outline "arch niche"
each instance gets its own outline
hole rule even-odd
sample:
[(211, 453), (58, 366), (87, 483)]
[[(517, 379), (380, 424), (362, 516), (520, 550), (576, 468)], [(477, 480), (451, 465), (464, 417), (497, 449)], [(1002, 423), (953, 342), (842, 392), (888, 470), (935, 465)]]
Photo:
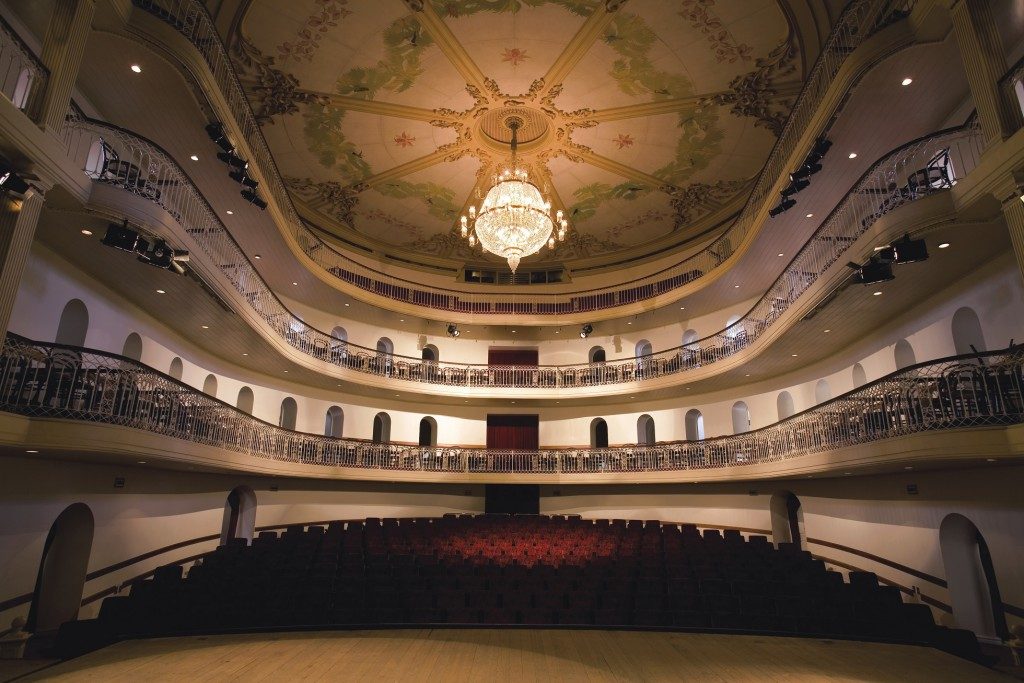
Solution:
[(607, 422), (602, 418), (594, 418), (591, 423), (590, 428), (590, 444), (592, 448), (607, 448), (609, 444), (608, 429)]
[(247, 544), (252, 542), (255, 529), (255, 519), (257, 503), (254, 491), (249, 486), (237, 486), (228, 495), (225, 503), (221, 537), (221, 545), (225, 545), (234, 538), (246, 538)]
[(791, 492), (787, 491), (773, 493), (770, 500), (770, 513), (773, 539), (775, 543), (794, 543), (798, 548), (802, 548), (803, 540), (803, 515), (799, 498)]
[(53, 523), (45, 541), (26, 629), (36, 634), (56, 631), (63, 623), (77, 619), (82, 599), (94, 533), (94, 517), (88, 505), (79, 502), (66, 507)]
[(55, 343), (81, 347), (85, 346), (89, 323), (89, 314), (86, 305), (79, 299), (70, 299), (62, 310), (55, 338)]
[(942, 520), (939, 531), (940, 548), (953, 610), (953, 615), (958, 626), (970, 630), (983, 639), (1004, 640), (1009, 634), (992, 560), (986, 541), (974, 523), (966, 517), (957, 513), (951, 513)]

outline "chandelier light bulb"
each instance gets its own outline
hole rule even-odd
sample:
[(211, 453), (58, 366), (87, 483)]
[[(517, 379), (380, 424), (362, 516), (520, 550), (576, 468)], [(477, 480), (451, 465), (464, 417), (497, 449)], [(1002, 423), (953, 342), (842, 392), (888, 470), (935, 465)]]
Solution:
[(555, 238), (551, 236), (548, 240), (548, 248), (550, 249), (554, 249), (555, 245)]

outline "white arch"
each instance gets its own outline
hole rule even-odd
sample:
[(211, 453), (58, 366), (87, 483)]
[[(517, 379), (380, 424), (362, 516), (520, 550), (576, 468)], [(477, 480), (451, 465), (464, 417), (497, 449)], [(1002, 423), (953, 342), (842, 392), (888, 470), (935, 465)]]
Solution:
[(216, 376), (212, 374), (208, 374), (204, 380), (203, 389), (203, 393), (204, 393), (215, 398), (217, 397), (218, 383)]
[(76, 298), (68, 301), (62, 310), (55, 338), (55, 343), (81, 347), (85, 346), (89, 325), (89, 315), (87, 307), (81, 300)]
[(955, 311), (951, 323), (951, 327), (956, 355), (962, 355), (985, 351), (986, 347), (982, 327), (977, 313), (971, 307), (961, 307)]
[(53, 523), (44, 544), (28, 618), (27, 630), (38, 633), (55, 632), (63, 623), (77, 619), (82, 599), (95, 527), (94, 517), (89, 506), (83, 503), (74, 503), (63, 510)]
[(815, 400), (816, 404), (824, 403), (832, 398), (831, 389), (828, 380), (823, 378), (816, 383), (815, 390)]
[(794, 401), (791, 394), (787, 391), (781, 391), (777, 397), (777, 404), (778, 420), (782, 421), (795, 414), (795, 410)]
[(916, 356), (912, 347), (906, 339), (901, 339), (894, 345), (894, 358), (897, 371), (916, 364)]
[(655, 424), (653, 419), (649, 414), (644, 414), (639, 417), (637, 421), (637, 441), (638, 445), (652, 445), (656, 443), (656, 437)]
[(596, 345), (591, 348), (588, 353), (588, 362), (593, 363), (606, 362), (607, 356), (605, 349), (601, 345)]
[(436, 362), (440, 361), (438, 348), (432, 344), (428, 344), (423, 346), (421, 354), (422, 359), (429, 362)]
[(240, 410), (245, 412), (251, 415), (254, 408), (254, 394), (251, 388), (247, 386), (243, 386), (239, 390), (236, 401), (236, 407)]
[(297, 404), (294, 398), (289, 396), (283, 399), (281, 403), (279, 415), (279, 426), (286, 429), (295, 430), (297, 419)]
[(727, 319), (725, 333), (727, 338), (734, 339), (741, 335), (741, 333), (745, 332), (743, 325), (739, 324), (741, 320), (741, 316), (737, 315), (733, 315)]
[(141, 361), (142, 353), (142, 337), (138, 334), (132, 331), (126, 338), (123, 345), (121, 355), (132, 360)]
[(390, 438), (391, 420), (388, 413), (382, 411), (376, 414), (373, 419), (372, 436), (373, 443), (390, 443)]
[(696, 441), (705, 439), (704, 420), (701, 411), (697, 409), (689, 409), (685, 415), (685, 433), (687, 441)]
[(422, 447), (433, 447), (437, 445), (437, 422), (432, 416), (424, 416), (421, 420), (419, 426), (419, 432), (418, 445)]
[(225, 502), (220, 544), (225, 546), (231, 539), (240, 538), (246, 539), (247, 543), (251, 543), (254, 536), (257, 502), (254, 490), (247, 486), (238, 486), (229, 493)]
[(684, 331), (681, 340), (681, 345), (690, 350), (699, 350), (699, 345), (695, 343), (698, 341), (698, 334), (696, 330), (692, 329), (688, 329)]
[(325, 425), (324, 432), (325, 436), (337, 438), (341, 438), (343, 434), (344, 416), (343, 409), (339, 406), (333, 405), (326, 411), (325, 418)]
[(608, 433), (608, 426), (606, 421), (599, 417), (592, 420), (590, 426), (590, 444), (591, 448), (607, 448), (609, 444)]
[(168, 373), (171, 377), (177, 380), (181, 380), (183, 375), (183, 363), (180, 357), (174, 357), (171, 361), (169, 366)]
[(789, 491), (780, 491), (772, 494), (769, 504), (773, 539), (774, 543), (794, 543), (798, 546), (802, 546), (803, 536), (803, 514), (799, 498)]
[(858, 388), (867, 383), (866, 373), (862, 365), (859, 362), (854, 364), (852, 371), (852, 380), (854, 388)]
[(738, 401), (732, 405), (732, 417), (733, 433), (738, 434), (746, 432), (750, 430), (751, 422), (749, 410), (745, 401)]
[(967, 517), (953, 512), (943, 519), (939, 527), (940, 548), (953, 610), (953, 615), (959, 627), (974, 631), (977, 635), (999, 640), (1008, 635), (1006, 623), (994, 570), (986, 542), (977, 527)]

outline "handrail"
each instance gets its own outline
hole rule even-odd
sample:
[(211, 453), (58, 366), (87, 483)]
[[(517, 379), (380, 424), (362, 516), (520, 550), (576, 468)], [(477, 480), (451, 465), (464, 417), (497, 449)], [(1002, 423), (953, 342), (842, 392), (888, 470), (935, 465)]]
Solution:
[(699, 440), (604, 448), (564, 448), (529, 451), (453, 447), (422, 447), (322, 436), (283, 429), (252, 416), (131, 359), (102, 351), (33, 341), (9, 333), (0, 356), (0, 410), (27, 416), (114, 424), (235, 451), (260, 459), (317, 466), (380, 470), (488, 474), (586, 474), (709, 470), (781, 462), (807, 455), (924, 431), (1024, 423), (1024, 351), (1018, 348), (952, 357), (911, 366), (774, 424), (742, 434)]
[(38, 113), (49, 75), (49, 71), (5, 19), (0, 16), (0, 92), (16, 106), (34, 120)]
[(286, 218), (286, 229), (304, 254), (317, 265), (349, 285), (395, 301), (441, 311), (487, 315), (562, 315), (607, 309), (659, 297), (680, 288), (716, 269), (728, 258), (732, 248), (745, 240), (774, 185), (787, 170), (789, 159), (837, 73), (853, 50), (891, 17), (905, 15), (913, 0), (854, 0), (843, 10), (817, 59), (738, 219), (706, 248), (672, 266), (628, 283), (570, 293), (482, 293), (422, 285), (378, 270), (347, 257), (305, 226), (297, 213), (233, 67), (224, 44), (205, 5), (198, 0), (132, 0), (135, 5), (166, 22), (191, 42), (205, 61), (254, 157), (248, 160), (260, 169), (268, 193)]
[(535, 366), (501, 366), (433, 361), (382, 352), (339, 339), (300, 320), (277, 298), (195, 185), (177, 163), (156, 144), (122, 128), (95, 121), (76, 113), (69, 118), (66, 143), (72, 155), (81, 159), (89, 178), (127, 190), (160, 205), (179, 223), (260, 318), (291, 347), (315, 359), (356, 372), (422, 384), (490, 388), (557, 388), (619, 385), (696, 370), (736, 355), (760, 337), (880, 218), (900, 206), (949, 188), (977, 165), (981, 150), (981, 136), (974, 117), (962, 126), (944, 130), (904, 144), (872, 164), (819, 227), (765, 293), (739, 321), (711, 335), (647, 355), (604, 362)]

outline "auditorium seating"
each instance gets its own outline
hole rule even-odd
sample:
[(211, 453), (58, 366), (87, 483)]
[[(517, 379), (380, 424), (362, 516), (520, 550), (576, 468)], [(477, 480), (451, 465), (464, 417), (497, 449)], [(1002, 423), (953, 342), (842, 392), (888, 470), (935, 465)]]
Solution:
[(185, 575), (178, 564), (159, 568), (151, 579), (133, 584), (129, 595), (106, 598), (97, 625), (117, 637), (240, 630), (369, 625), (458, 624), (611, 627), (648, 627), (812, 635), (933, 643), (955, 642), (963, 650), (963, 637), (935, 626), (928, 606), (903, 603), (898, 588), (880, 585), (875, 574), (851, 571), (849, 583), (793, 544), (772, 545), (764, 535), (745, 538), (736, 530), (697, 529), (694, 525), (618, 519), (597, 521), (557, 516), (447, 515), (442, 518), (370, 519), (258, 533), (251, 545), (238, 538), (212, 552)]

